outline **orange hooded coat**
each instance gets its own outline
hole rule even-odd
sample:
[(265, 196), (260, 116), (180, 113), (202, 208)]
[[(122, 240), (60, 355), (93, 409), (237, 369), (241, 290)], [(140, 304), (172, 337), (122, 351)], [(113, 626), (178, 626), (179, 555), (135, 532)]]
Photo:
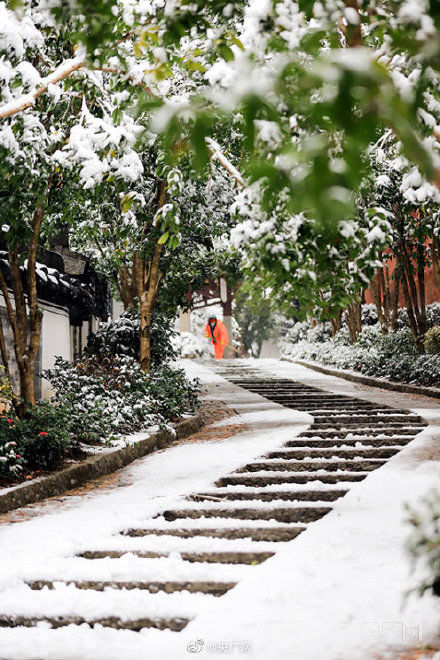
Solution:
[(217, 320), (213, 333), (214, 339), (208, 322), (205, 327), (205, 337), (210, 338), (212, 342), (214, 347), (215, 359), (222, 359), (225, 348), (228, 343), (228, 335), (225, 324), (221, 320)]

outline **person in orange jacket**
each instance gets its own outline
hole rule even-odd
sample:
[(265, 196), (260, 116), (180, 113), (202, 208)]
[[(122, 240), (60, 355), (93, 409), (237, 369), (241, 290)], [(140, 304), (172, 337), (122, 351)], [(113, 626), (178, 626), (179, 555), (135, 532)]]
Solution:
[(210, 316), (205, 327), (205, 337), (210, 338), (214, 347), (215, 359), (222, 359), (224, 352), (229, 340), (227, 331), (224, 322), (220, 320), (218, 320), (216, 316)]

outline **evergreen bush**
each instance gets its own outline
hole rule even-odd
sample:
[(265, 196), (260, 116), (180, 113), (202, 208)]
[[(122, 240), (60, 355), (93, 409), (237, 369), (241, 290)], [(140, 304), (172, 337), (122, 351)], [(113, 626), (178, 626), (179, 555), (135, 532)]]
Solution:
[[(140, 340), (140, 318), (138, 310), (132, 309), (124, 312), (119, 318), (102, 325), (96, 332), (89, 335), (86, 353), (89, 357), (96, 357), (101, 360), (111, 356), (126, 356), (139, 360)], [(173, 343), (176, 333), (173, 319), (157, 312), (152, 319), (151, 332), (151, 356), (153, 369), (158, 366), (176, 358), (176, 353)]]
[(418, 563), (423, 565), (425, 577), (419, 585), (418, 591), (422, 596), (427, 590), (440, 598), (440, 497), (438, 492), (434, 492), (423, 499), (422, 504), (419, 510), (408, 508), (409, 516), (408, 522), (413, 528), (407, 542), (407, 549), (414, 565)]
[(0, 365), (0, 402), (10, 402), (12, 393), (11, 385), (8, 379), (5, 374), (4, 367)]
[(379, 325), (363, 328), (356, 343), (352, 345), (349, 341), (347, 328), (342, 328), (333, 339), (328, 339), (323, 342), (311, 342), (303, 340), (291, 345), (286, 341), (283, 348), (283, 354), (290, 358), (313, 361), (338, 368), (358, 371), (366, 375), (409, 383), (416, 383), (426, 386), (440, 387), (440, 354), (432, 354), (418, 355), (414, 343), (410, 330), (406, 328), (385, 335), (381, 334)]
[(55, 405), (48, 401), (39, 401), (35, 406), (28, 406), (26, 413), (23, 418), (17, 418), (13, 410), (0, 416), (0, 473), (9, 476), (17, 476), (22, 467), (33, 469), (40, 468), (49, 469), (65, 457), (66, 453), (75, 443), (70, 431), (71, 423), (70, 407)]
[(434, 355), (440, 353), (440, 326), (436, 325), (426, 332), (424, 344), (426, 353)]

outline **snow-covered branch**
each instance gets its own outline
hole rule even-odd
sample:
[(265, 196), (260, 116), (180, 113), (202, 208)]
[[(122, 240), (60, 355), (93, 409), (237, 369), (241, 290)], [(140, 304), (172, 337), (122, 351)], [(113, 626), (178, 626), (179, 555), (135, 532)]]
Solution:
[(223, 153), (220, 146), (216, 141), (211, 138), (206, 138), (206, 142), (209, 149), (212, 155), (212, 159), (218, 161), (229, 173), (239, 184), (241, 187), (245, 187), (245, 183), (241, 174), (237, 169)]
[(39, 85), (35, 87), (32, 91), (19, 97), (10, 102), (0, 106), (0, 120), (19, 113), (28, 108), (33, 106), (36, 100), (42, 95), (47, 92), (50, 85), (55, 84), (66, 78), (76, 71), (86, 66), (87, 63), (84, 57), (76, 57), (65, 61), (58, 66), (51, 74), (42, 79)]

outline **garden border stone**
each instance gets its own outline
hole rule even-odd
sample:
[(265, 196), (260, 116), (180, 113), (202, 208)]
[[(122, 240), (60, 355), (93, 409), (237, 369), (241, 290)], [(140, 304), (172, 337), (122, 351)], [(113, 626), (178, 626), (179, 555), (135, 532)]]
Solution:
[(178, 439), (183, 439), (196, 432), (205, 424), (202, 415), (197, 415), (174, 425), (175, 432), (163, 430), (140, 440), (132, 445), (109, 451), (32, 481), (19, 484), (10, 488), (5, 492), (0, 494), (0, 513), (5, 513), (22, 507), (63, 493), (79, 486), (89, 481), (121, 469), (135, 460), (143, 457), (157, 450), (165, 448)]
[(324, 374), (342, 378), (354, 382), (359, 383), (378, 388), (409, 394), (416, 394), (440, 399), (440, 388), (434, 388), (386, 380), (360, 374), (350, 371), (342, 370), (322, 365), (317, 363), (291, 359), (283, 356), (282, 360), (298, 364)]

